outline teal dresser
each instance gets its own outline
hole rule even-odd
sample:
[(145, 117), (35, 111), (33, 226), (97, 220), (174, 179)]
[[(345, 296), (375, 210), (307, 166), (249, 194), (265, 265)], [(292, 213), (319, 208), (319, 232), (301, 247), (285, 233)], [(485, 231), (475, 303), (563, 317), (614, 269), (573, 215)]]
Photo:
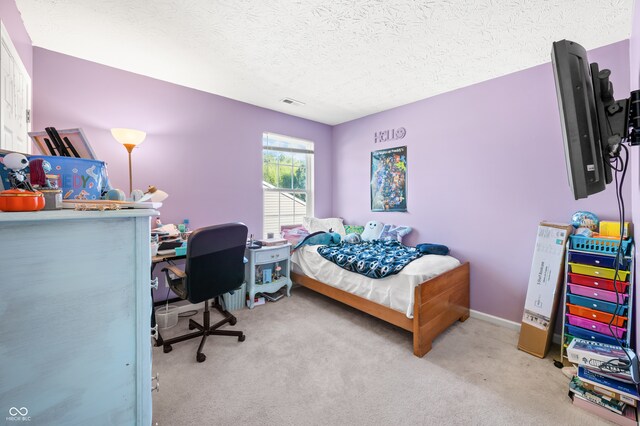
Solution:
[(151, 302), (150, 293), (150, 217), (158, 213), (152, 210), (84, 211), (61, 210), (23, 213), (0, 213), (0, 399), (0, 417), (17, 417), (10, 424), (50, 425), (151, 425), (152, 384), (150, 329)]

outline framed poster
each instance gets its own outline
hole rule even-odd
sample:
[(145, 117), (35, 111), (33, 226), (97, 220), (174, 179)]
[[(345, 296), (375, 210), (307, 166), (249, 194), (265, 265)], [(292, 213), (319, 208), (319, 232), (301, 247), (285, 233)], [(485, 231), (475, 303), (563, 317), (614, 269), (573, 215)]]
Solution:
[(407, 189), (406, 185), (407, 165), (407, 147), (404, 146), (375, 151), (371, 152), (371, 178), (370, 182), (371, 200), (371, 211), (407, 211)]

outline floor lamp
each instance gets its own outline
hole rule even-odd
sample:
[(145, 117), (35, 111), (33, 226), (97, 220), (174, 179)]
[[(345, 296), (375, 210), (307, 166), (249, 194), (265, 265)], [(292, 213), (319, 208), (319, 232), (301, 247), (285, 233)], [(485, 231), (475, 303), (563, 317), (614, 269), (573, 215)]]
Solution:
[(112, 128), (111, 132), (114, 138), (120, 143), (124, 145), (128, 152), (129, 168), (129, 195), (130, 197), (133, 190), (132, 185), (132, 169), (131, 154), (133, 149), (138, 145), (143, 142), (146, 136), (145, 132), (138, 130), (122, 128)]

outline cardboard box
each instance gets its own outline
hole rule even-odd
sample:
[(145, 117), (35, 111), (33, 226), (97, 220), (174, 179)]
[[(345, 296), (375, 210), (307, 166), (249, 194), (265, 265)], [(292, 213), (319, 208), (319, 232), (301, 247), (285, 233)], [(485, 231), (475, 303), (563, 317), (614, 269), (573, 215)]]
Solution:
[(544, 359), (548, 351), (552, 340), (559, 298), (564, 280), (564, 255), (568, 238), (574, 228), (570, 225), (564, 224), (556, 224), (542, 221), (538, 227), (537, 235), (528, 286), (518, 346), (518, 349)]

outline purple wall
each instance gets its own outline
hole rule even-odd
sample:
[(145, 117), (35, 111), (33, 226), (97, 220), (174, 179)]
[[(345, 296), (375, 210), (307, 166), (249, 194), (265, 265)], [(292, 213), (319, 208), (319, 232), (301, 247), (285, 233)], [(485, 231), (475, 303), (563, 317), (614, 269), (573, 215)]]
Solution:
[(32, 66), (33, 61), (32, 43), (24, 25), (21, 15), (17, 8), (14, 0), (2, 0), (0, 3), (0, 19), (4, 25), (18, 53), (30, 76), (33, 77)]
[[(535, 239), (537, 224), (542, 220), (567, 223), (576, 210), (594, 211), (602, 218), (617, 218), (615, 191), (609, 190), (581, 201), (574, 201), (567, 182), (560, 123), (552, 69), (549, 63), (542, 65), (336, 126), (333, 130), (334, 160), (333, 213), (345, 218), (346, 223), (361, 224), (373, 219), (383, 222), (413, 226), (408, 243), (433, 242), (448, 245), (456, 257), (471, 262), (471, 307), (475, 310), (519, 322), (522, 315)], [(374, 213), (370, 211), (369, 178), (370, 151), (401, 145), (408, 146), (408, 213)], [(589, 52), (589, 59), (613, 70), (612, 79), (617, 93), (628, 93), (629, 71), (628, 40)], [(403, 126), (407, 131), (406, 137), (398, 142), (374, 143), (374, 132)]]
[[(640, 148), (636, 147), (630, 148), (631, 154), (631, 172), (630, 176), (632, 196), (632, 220), (635, 224), (636, 256), (636, 262), (640, 259), (640, 250), (638, 246), (640, 227)], [(634, 5), (634, 11), (632, 19), (632, 26), (629, 51), (630, 61), (630, 90), (636, 90), (640, 89), (640, 1), (636, 1)], [(640, 317), (636, 312), (635, 319), (636, 334), (635, 349), (640, 348), (640, 335), (637, 331), (640, 324)], [(638, 297), (640, 297), (640, 292), (637, 279), (636, 278), (635, 297), (635, 304), (634, 311), (637, 312), (638, 302)], [(640, 270), (636, 264), (635, 271), (636, 277)]]
[(82, 127), (98, 158), (107, 162), (112, 185), (129, 191), (127, 151), (111, 137), (110, 127), (127, 127), (147, 131), (147, 138), (132, 154), (134, 188), (146, 189), (151, 183), (170, 194), (160, 211), (163, 223), (181, 222), (188, 217), (194, 228), (231, 221), (243, 221), (255, 235), (262, 235), (262, 161), (261, 142), (262, 132), (267, 131), (315, 141), (315, 185), (316, 215), (322, 217), (331, 214), (331, 127), (214, 95), (34, 47), (34, 130), (41, 130), (50, 125), (60, 129)]

